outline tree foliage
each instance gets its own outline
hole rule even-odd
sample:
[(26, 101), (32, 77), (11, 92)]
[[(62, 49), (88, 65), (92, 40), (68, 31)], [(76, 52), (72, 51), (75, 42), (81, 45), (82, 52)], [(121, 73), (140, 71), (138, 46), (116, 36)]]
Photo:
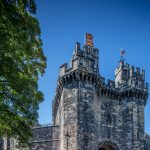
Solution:
[(37, 112), (39, 104), (43, 100), (43, 96), (42, 92), (38, 90), (38, 79), (39, 75), (43, 75), (45, 71), (46, 65), (46, 58), (43, 53), (42, 46), (42, 42), (40, 38), (40, 29), (39, 24), (35, 16), (36, 10), (36, 6), (34, 0), (0, 0), (0, 136), (4, 136), (17, 138), (20, 145), (27, 146), (29, 137), (32, 135), (30, 128), (35, 122), (37, 118)]

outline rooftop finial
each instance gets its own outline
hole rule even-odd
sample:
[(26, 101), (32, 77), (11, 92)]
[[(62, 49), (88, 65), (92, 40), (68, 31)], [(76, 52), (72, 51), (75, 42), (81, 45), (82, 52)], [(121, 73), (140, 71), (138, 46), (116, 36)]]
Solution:
[(89, 33), (86, 33), (85, 35), (86, 43), (84, 43), (88, 46), (93, 46), (93, 35)]

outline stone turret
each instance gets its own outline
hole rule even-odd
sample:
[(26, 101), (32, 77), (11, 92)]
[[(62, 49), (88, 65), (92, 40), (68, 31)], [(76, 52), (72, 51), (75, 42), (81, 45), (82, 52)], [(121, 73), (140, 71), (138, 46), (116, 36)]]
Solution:
[(130, 87), (134, 87), (147, 90), (148, 88), (148, 83), (145, 83), (145, 70), (140, 71), (140, 68), (136, 67), (136, 70), (134, 66), (130, 66), (129, 64), (120, 63), (118, 68), (115, 71), (115, 84), (116, 88), (123, 88), (125, 89)]
[(72, 60), (72, 68), (73, 70), (78, 69), (79, 69), (90, 72), (91, 73), (95, 73), (93, 74), (97, 75), (99, 71), (98, 70), (99, 66), (98, 66), (99, 64), (98, 59), (99, 55), (98, 53), (98, 49), (92, 46), (83, 45), (85, 46), (83, 46), (83, 50), (80, 49), (79, 43), (76, 43), (76, 48), (75, 48)]
[(75, 46), (75, 50), (74, 50), (72, 59), (71, 60), (71, 66), (69, 69), (66, 63), (61, 66), (60, 69), (60, 74), (59, 72), (60, 77), (61, 77), (70, 72), (78, 69), (80, 70), (87, 71), (90, 73), (97, 75), (98, 75), (99, 71), (98, 68), (99, 70), (99, 56), (98, 49), (92, 46), (90, 46), (84, 45), (83, 47), (83, 51), (80, 47), (80, 43), (77, 42)]
[[(121, 119), (123, 123), (121, 129), (122, 127), (122, 137), (121, 141), (125, 143), (128, 143), (128, 146), (122, 146), (122, 149), (127, 149), (144, 150), (144, 123), (144, 107), (147, 101), (148, 95), (148, 83), (145, 83), (145, 70), (141, 71), (139, 67), (130, 66), (130, 65), (121, 60), (118, 67), (115, 71), (115, 86), (118, 90), (119, 92), (120, 102), (122, 109), (121, 108), (122, 114), (122, 119)], [(130, 136), (133, 135), (132, 137)]]

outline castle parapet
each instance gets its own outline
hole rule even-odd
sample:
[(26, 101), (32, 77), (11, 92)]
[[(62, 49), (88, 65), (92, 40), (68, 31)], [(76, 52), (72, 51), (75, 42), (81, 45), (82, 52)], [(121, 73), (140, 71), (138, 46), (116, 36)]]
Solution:
[(108, 87), (113, 89), (114, 87), (115, 89), (115, 82), (112, 80), (108, 79), (107, 81), (107, 85)]
[(60, 67), (59, 77), (61, 77), (70, 72), (78, 69), (81, 70), (86, 71), (93, 74), (98, 75), (99, 73), (99, 52), (98, 52), (99, 50), (93, 46), (91, 46), (83, 45), (83, 49), (80, 48), (80, 44), (78, 41), (75, 46), (74, 53), (73, 51), (73, 56), (70, 63), (71, 64), (69, 68), (67, 64), (68, 63), (66, 63), (61, 66)]
[(64, 64), (60, 66), (59, 76), (61, 77), (61, 76), (65, 75), (65, 74), (67, 70), (67, 63), (64, 63)]
[(118, 68), (116, 69), (115, 74), (115, 86), (118, 88), (125, 88), (132, 87), (145, 90), (148, 90), (148, 85), (149, 84), (145, 83), (145, 70), (142, 69), (142, 70), (138, 67), (130, 66), (130, 65), (126, 63), (127, 64), (120, 64)]

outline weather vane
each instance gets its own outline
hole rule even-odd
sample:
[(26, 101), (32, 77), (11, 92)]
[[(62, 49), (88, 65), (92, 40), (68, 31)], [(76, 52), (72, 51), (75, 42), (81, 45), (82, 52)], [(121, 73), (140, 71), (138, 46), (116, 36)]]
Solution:
[(120, 54), (120, 61), (119, 62), (123, 64), (124, 64), (125, 58), (124, 57), (125, 53), (125, 49), (124, 51), (121, 47)]

